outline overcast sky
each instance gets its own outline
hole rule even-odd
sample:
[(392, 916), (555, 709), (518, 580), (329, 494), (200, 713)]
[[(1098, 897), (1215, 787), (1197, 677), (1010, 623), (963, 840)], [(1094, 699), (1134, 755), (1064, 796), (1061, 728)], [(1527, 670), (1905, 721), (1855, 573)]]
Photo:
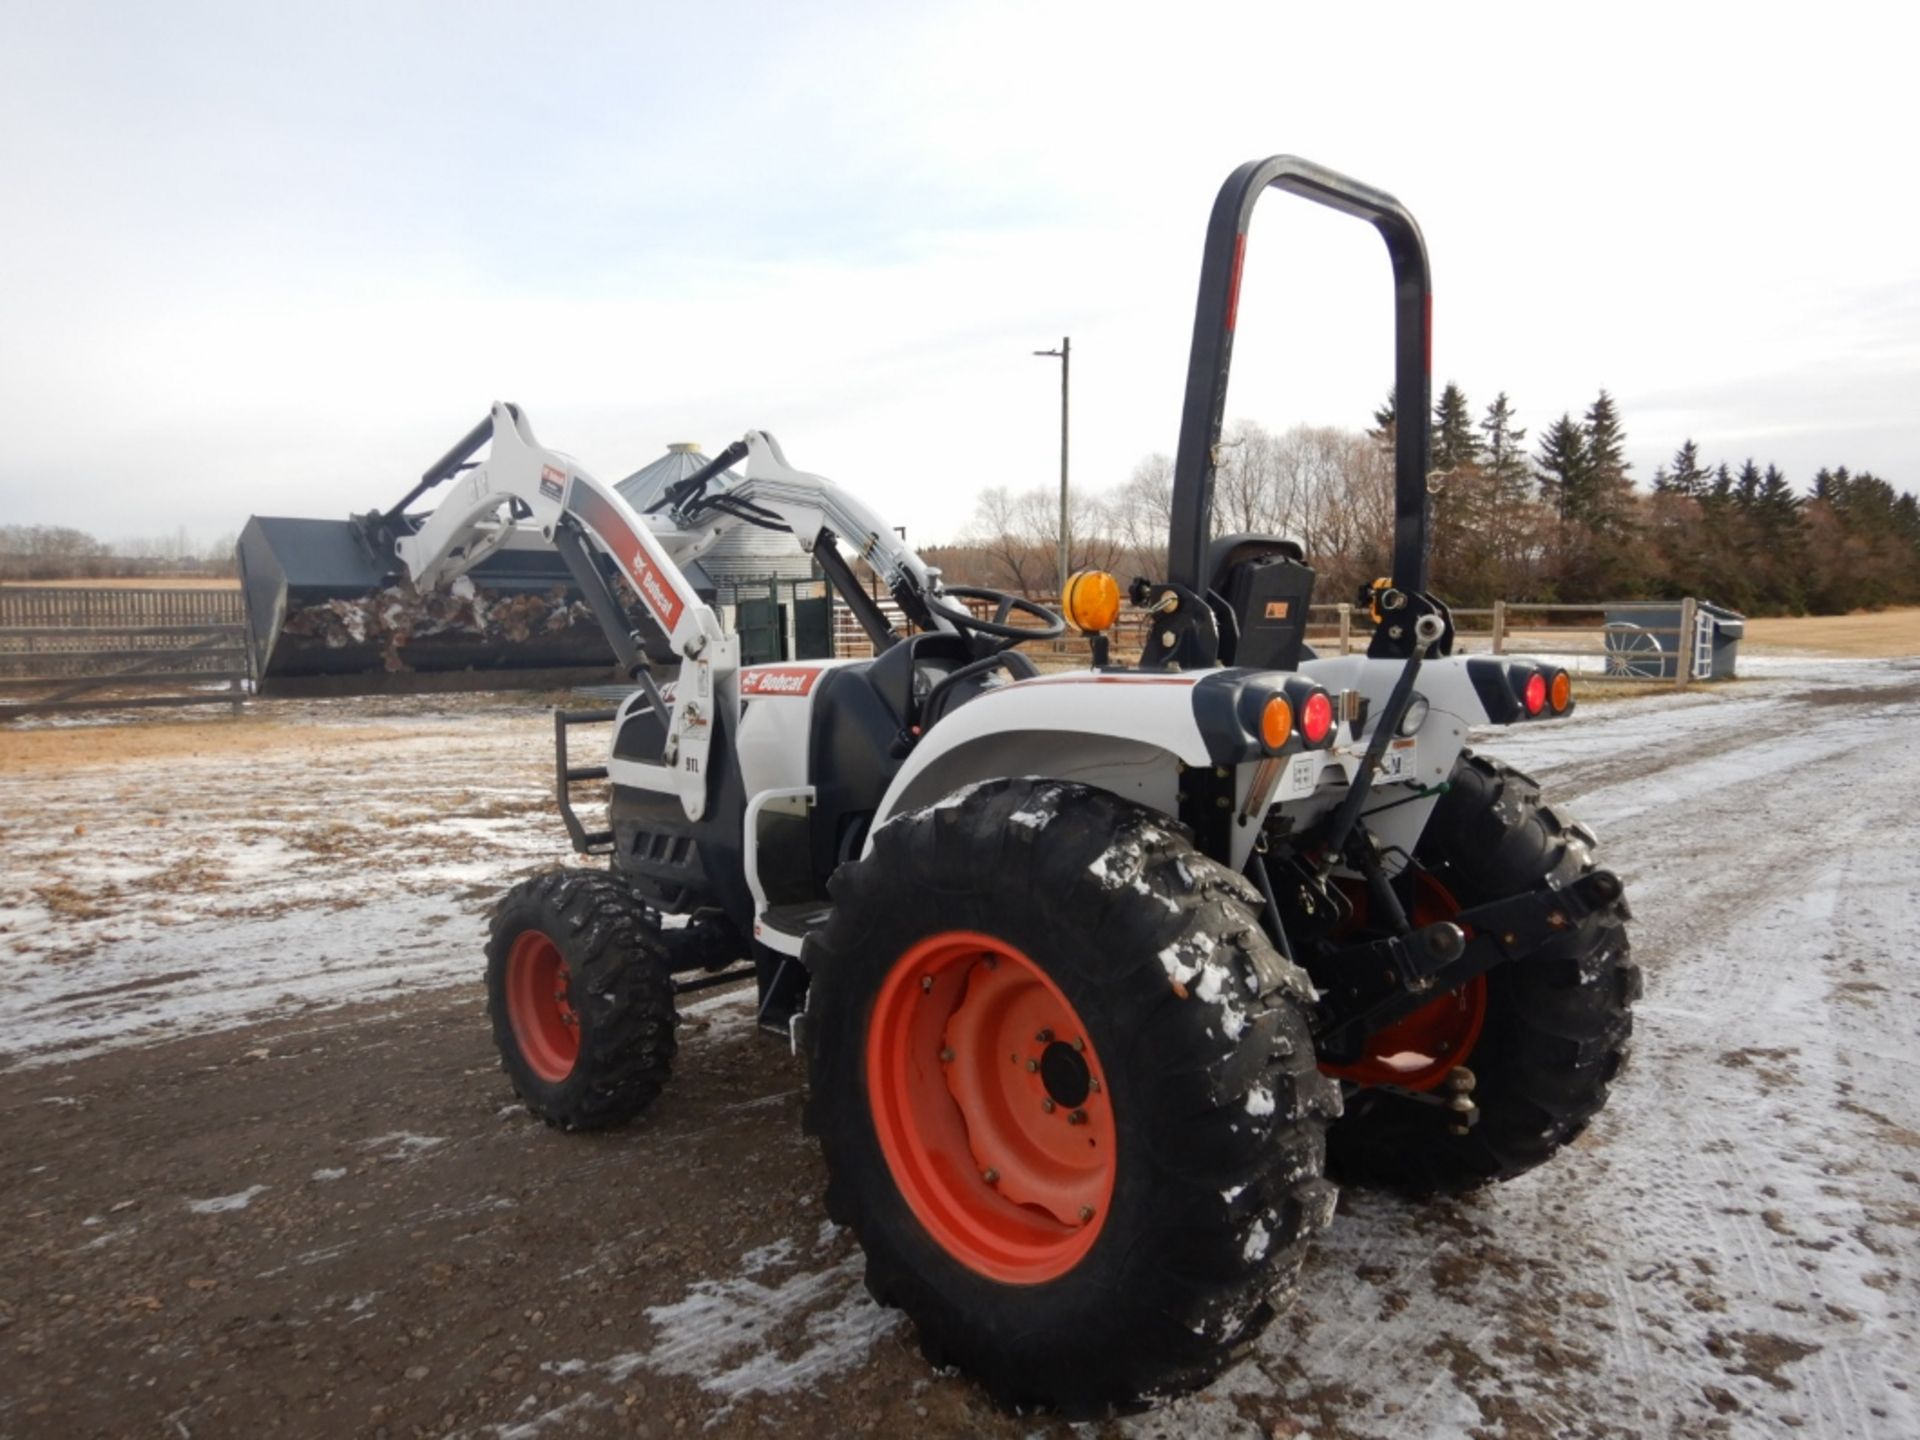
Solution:
[[(337, 515), (388, 503), (498, 398), (521, 402), (541, 440), (613, 480), (682, 439), (716, 449), (749, 427), (774, 430), (794, 464), (838, 478), (924, 542), (962, 527), (979, 488), (1057, 479), (1058, 365), (1029, 353), (1074, 337), (1074, 482), (1104, 488), (1175, 439), (1203, 229), (1214, 190), (1238, 161), (1291, 150), (1395, 193), (1423, 223), (1436, 273), (1435, 384), (1458, 380), (1478, 410), (1504, 387), (1534, 433), (1607, 386), (1619, 400), (1640, 479), (1691, 435), (1709, 459), (1778, 461), (1798, 486), (1821, 464), (1848, 464), (1920, 488), (1920, 203), (1914, 199), (1912, 60), (1886, 6), (1413, 6), (617, 4), (603, 6), (0, 3), (0, 522), (74, 524), (106, 537), (235, 531), (249, 513)], [(1273, 194), (1254, 225), (1229, 413), (1265, 422), (1364, 425), (1392, 379), (1386, 251), (1364, 225)]]

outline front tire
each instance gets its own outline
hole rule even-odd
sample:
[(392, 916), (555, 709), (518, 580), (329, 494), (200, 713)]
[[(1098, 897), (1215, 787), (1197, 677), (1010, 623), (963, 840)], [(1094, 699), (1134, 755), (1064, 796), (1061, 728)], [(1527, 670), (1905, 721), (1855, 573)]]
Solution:
[(1317, 1073), (1305, 1016), (1307, 977), (1276, 954), (1260, 929), (1251, 886), (1196, 852), (1165, 817), (1086, 786), (1002, 779), (889, 823), (868, 856), (834, 875), (835, 915), (809, 942), (810, 1127), (820, 1138), (829, 1172), (828, 1214), (861, 1238), (871, 1293), (912, 1316), (928, 1360), (973, 1373), (1002, 1405), (1093, 1415), (1194, 1389), (1216, 1375), (1292, 1297), (1306, 1239), (1330, 1219), (1335, 1192), (1322, 1178), (1324, 1123), (1338, 1109), (1337, 1089)]
[(676, 1051), (676, 1013), (667, 955), (653, 913), (615, 876), (600, 870), (566, 869), (542, 873), (511, 888), (495, 908), (487, 954), (487, 989), (494, 1040), (515, 1091), (535, 1115), (561, 1130), (605, 1129), (629, 1121), (661, 1092)]
[[(1625, 1064), (1632, 1029), (1631, 1005), (1640, 993), (1640, 973), (1630, 959), (1624, 897), (1526, 958), (1507, 962), (1406, 1022), (1436, 1050), (1457, 1046), (1436, 1062), (1426, 1091), (1368, 1083), (1347, 1094), (1344, 1114), (1328, 1134), (1328, 1170), (1344, 1184), (1376, 1185), (1416, 1195), (1463, 1192), (1519, 1175), (1541, 1164), (1581, 1134), (1607, 1102), (1611, 1083)], [(1470, 753), (1463, 755), (1415, 850), (1431, 879), (1414, 897), (1419, 924), (1448, 917), (1432, 907), (1434, 894), (1462, 908), (1568, 883), (1594, 867), (1588, 834), (1542, 804), (1538, 784), (1514, 768)], [(1471, 1070), (1479, 1119), (1465, 1135), (1457, 1134), (1438, 1083), (1454, 1065)]]

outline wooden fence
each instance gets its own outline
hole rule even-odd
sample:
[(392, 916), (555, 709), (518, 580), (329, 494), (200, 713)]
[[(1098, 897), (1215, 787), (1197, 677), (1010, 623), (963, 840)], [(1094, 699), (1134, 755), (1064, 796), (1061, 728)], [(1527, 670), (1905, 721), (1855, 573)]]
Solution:
[(242, 597), (237, 589), (46, 587), (0, 586), (0, 719), (33, 712), (214, 703), (241, 704), (248, 675)]

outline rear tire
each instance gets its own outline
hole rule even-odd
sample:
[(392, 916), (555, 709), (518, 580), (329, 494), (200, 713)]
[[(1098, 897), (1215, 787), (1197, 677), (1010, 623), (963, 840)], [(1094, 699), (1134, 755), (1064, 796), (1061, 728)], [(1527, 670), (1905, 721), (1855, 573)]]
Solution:
[(1310, 985), (1265, 939), (1248, 882), (1199, 855), (1164, 816), (1087, 787), (1030, 779), (994, 781), (888, 824), (867, 857), (835, 873), (833, 919), (808, 940), (809, 1128), (819, 1136), (829, 1172), (828, 1214), (860, 1237), (873, 1296), (910, 1314), (928, 1360), (971, 1372), (1002, 1405), (1095, 1415), (1184, 1392), (1211, 1380), (1292, 1298), (1307, 1238), (1330, 1220), (1335, 1192), (1322, 1177), (1324, 1123), (1338, 1108), (1338, 1089), (1317, 1073), (1305, 1013)]
[[(1629, 914), (1624, 897), (1528, 958), (1497, 966), (1485, 975), (1485, 1017), (1470, 1051), (1458, 1061), (1474, 1073), (1479, 1120), (1465, 1136), (1450, 1133), (1451, 1114), (1432, 1099), (1377, 1086), (1348, 1093), (1343, 1116), (1328, 1132), (1328, 1170), (1344, 1184), (1383, 1186), (1418, 1195), (1462, 1192), (1525, 1173), (1580, 1135), (1607, 1102), (1610, 1084), (1626, 1062), (1632, 1026), (1630, 1008), (1641, 989), (1624, 926)], [(1542, 804), (1538, 784), (1514, 768), (1470, 753), (1463, 755), (1416, 849), (1416, 857), (1463, 907), (1561, 885), (1594, 868), (1588, 835)]]
[(654, 915), (620, 879), (600, 870), (564, 869), (532, 877), (509, 890), (493, 911), (486, 984), (494, 1039), (515, 1091), (535, 1115), (561, 1130), (609, 1128), (632, 1119), (661, 1092), (676, 1051), (674, 997), (668, 962)]

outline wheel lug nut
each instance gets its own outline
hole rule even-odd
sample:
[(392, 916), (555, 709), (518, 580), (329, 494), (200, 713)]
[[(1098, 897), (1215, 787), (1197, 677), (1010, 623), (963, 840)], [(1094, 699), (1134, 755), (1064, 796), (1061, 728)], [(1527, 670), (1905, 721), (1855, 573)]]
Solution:
[(1086, 1043), (1083, 1037), (1076, 1037), (1073, 1043), (1075, 1051), (1084, 1053), (1086, 1049)]
[(954, 1053), (952, 1049), (943, 1047), (939, 1053), (940, 1060), (944, 1063), (950, 1063), (954, 1058)]
[(1083, 1223), (1091, 1220), (1095, 1213), (1093, 1207), (1089, 1206), (1082, 1206), (1079, 1210), (1079, 1218)]
[(1026, 1068), (1031, 1074), (1036, 1072), (1040, 1069), (1038, 1060), (1029, 1059), (1026, 1063)]
[(924, 993), (930, 993), (934, 987), (934, 982), (932, 976), (923, 976), (921, 983), (921, 988)]
[(1086, 1114), (1084, 1110), (1080, 1109), (1076, 1109), (1069, 1114), (1069, 1123), (1073, 1125), (1080, 1125), (1086, 1122)]
[(997, 1184), (1000, 1177), (998, 1171), (992, 1168), (988, 1168), (983, 1173), (983, 1180), (990, 1185)]
[(1049, 1098), (1042, 1100), (1042, 1108), (1045, 1113), (1052, 1113), (1057, 1109), (1056, 1102)]
[(1096, 1077), (1089, 1079), (1090, 1089), (1092, 1093), (1100, 1093), (1102, 1088), (1100, 1080)]
[(1036, 1041), (1043, 1044), (1050, 1043), (1054, 1037), (1053, 1032), (1049, 1029), (1041, 1029), (1036, 1036)]

